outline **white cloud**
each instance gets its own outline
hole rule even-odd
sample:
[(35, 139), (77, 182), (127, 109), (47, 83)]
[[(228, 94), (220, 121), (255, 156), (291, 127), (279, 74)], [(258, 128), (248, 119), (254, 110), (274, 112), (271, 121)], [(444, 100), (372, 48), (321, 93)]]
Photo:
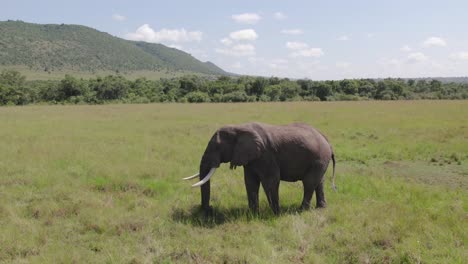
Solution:
[(323, 55), (324, 55), (324, 53), (321, 48), (309, 48), (309, 44), (302, 42), (286, 42), (286, 47), (294, 52), (289, 55), (292, 57), (319, 57)]
[(255, 64), (259, 63), (260, 62), (264, 62), (265, 60), (264, 58), (254, 57), (249, 57), (248, 60), (250, 63)]
[(337, 68), (345, 69), (350, 67), (351, 65), (351, 63), (347, 62), (338, 62), (335, 64)]
[(239, 62), (235, 62), (235, 63), (231, 65), (231, 68), (239, 69), (242, 68), (242, 64)]
[(303, 42), (286, 42), (286, 47), (294, 52), (289, 55), (292, 57), (319, 57), (325, 54), (322, 49), (320, 48), (310, 48), (308, 44)]
[(413, 63), (422, 62), (428, 60), (428, 57), (424, 54), (420, 52), (416, 52), (414, 53), (410, 53), (407, 58), (409, 63)]
[(238, 41), (244, 40), (248, 41), (252, 41), (258, 38), (258, 36), (254, 29), (245, 29), (239, 31), (231, 32), (229, 36), (230, 36), (231, 39)]
[(281, 31), (282, 34), (293, 35), (298, 35), (303, 34), (303, 30), (301, 29), (285, 29)]
[(242, 13), (244, 14), (232, 15), (231, 18), (238, 23), (245, 24), (256, 24), (260, 19), (261, 21), (261, 16), (255, 13)]
[(274, 18), (278, 20), (283, 20), (287, 18), (287, 17), (284, 13), (280, 12), (276, 12), (275, 14), (274, 12)]
[(308, 49), (304, 49), (296, 51), (291, 54), (292, 57), (320, 57), (324, 55), (324, 53), (321, 48), (306, 48)]
[(404, 46), (400, 48), (401, 51), (408, 52), (412, 50), (408, 45), (404, 45)]
[(344, 41), (350, 40), (348, 39), (350, 38), (346, 35), (343, 35), (339, 37), (338, 36), (337, 40)]
[(367, 38), (373, 38), (374, 36), (374, 34), (372, 33), (368, 33), (366, 34)]
[(287, 48), (293, 50), (299, 50), (308, 48), (308, 44), (301, 42), (287, 42), (286, 45)]
[(226, 46), (229, 46), (233, 44), (233, 41), (229, 38), (224, 38), (220, 40), (221, 43)]
[(384, 66), (400, 67), (399, 66), (401, 65), (401, 61), (397, 59), (388, 59), (384, 58), (380, 60), (379, 63), (380, 64)]
[(230, 56), (251, 56), (255, 55), (255, 46), (250, 44), (238, 44), (228, 48), (220, 49), (219, 48), (215, 50), (218, 53)]
[(125, 16), (118, 14), (113, 14), (112, 18), (117, 21), (125, 21), (127, 18)]
[(439, 37), (430, 37), (423, 42), (423, 46), (426, 47), (445, 47), (447, 44), (445, 40)]
[(272, 69), (286, 69), (288, 66), (288, 61), (284, 59), (274, 59), (270, 61), (267, 66)]
[(166, 42), (176, 43), (183, 42), (190, 42), (194, 41), (198, 42), (202, 40), (203, 33), (200, 31), (187, 31), (184, 29), (166, 29), (164, 28), (159, 31), (153, 30), (148, 24), (144, 24), (137, 29), (136, 32), (126, 34), (125, 37), (130, 40), (151, 42), (155, 43)]
[(282, 59), (276, 59), (272, 60), (273, 63), (280, 64), (287, 64), (288, 62), (288, 60)]
[(468, 52), (457, 52), (459, 53), (454, 53), (450, 55), (450, 59), (457, 60), (464, 60), (468, 61)]

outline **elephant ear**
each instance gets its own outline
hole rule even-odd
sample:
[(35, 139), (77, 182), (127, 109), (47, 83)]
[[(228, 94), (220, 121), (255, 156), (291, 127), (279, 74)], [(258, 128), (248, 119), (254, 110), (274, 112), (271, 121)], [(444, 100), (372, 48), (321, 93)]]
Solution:
[(251, 161), (259, 158), (263, 150), (263, 142), (258, 133), (253, 130), (249, 128), (240, 128), (237, 132), (237, 139), (233, 150), (233, 154), (231, 162), (231, 168), (235, 166), (242, 166), (246, 165)]

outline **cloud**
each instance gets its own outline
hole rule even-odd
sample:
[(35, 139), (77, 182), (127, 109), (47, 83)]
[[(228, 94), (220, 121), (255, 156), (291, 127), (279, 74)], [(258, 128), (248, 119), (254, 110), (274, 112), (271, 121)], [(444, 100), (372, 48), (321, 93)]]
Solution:
[(400, 48), (401, 51), (408, 52), (412, 50), (408, 45), (404, 45), (404, 46)]
[(121, 22), (126, 20), (127, 18), (125, 16), (118, 14), (113, 14), (112, 16), (113, 20), (115, 20)]
[(320, 57), (324, 55), (324, 53), (321, 48), (306, 48), (308, 49), (304, 49), (296, 51), (291, 54), (292, 57)]
[(346, 35), (343, 35), (339, 37), (338, 36), (337, 40), (344, 41), (350, 40), (348, 39), (350, 38)]
[(242, 13), (244, 14), (232, 15), (231, 17), (235, 22), (243, 24), (256, 24), (260, 19), (261, 21), (261, 16), (255, 13)]
[(449, 58), (455, 60), (463, 60), (468, 61), (468, 52), (464, 51), (465, 52), (452, 53)]
[(243, 40), (248, 41), (252, 41), (258, 38), (258, 36), (255, 31), (256, 30), (250, 29), (245, 29), (239, 31), (231, 32), (229, 35), (232, 40), (241, 41)]
[(282, 34), (293, 35), (298, 35), (303, 34), (303, 30), (301, 29), (285, 29), (281, 31)]
[(276, 12), (275, 14), (274, 12), (274, 18), (278, 20), (283, 20), (287, 18), (287, 17), (284, 13), (280, 12)]
[(242, 64), (239, 62), (235, 62), (235, 63), (231, 65), (231, 68), (239, 69), (242, 68)]
[(243, 56), (251, 56), (255, 55), (255, 46), (250, 44), (238, 44), (228, 48), (220, 49), (219, 48), (215, 50), (218, 53), (230, 56), (238, 56), (236, 57)]
[(303, 42), (287, 42), (286, 45), (287, 48), (294, 51), (294, 52), (289, 55), (292, 57), (320, 57), (324, 55), (323, 49), (319, 48), (310, 48), (308, 44)]
[(249, 57), (248, 60), (250, 63), (255, 64), (262, 62), (266, 61), (265, 60), (264, 58), (254, 57)]
[(233, 40), (232, 40), (229, 38), (224, 38), (220, 40), (221, 43), (226, 46), (229, 46), (233, 44)]
[(379, 61), (379, 63), (380, 65), (385, 66), (399, 67), (401, 65), (401, 61), (397, 59), (390, 59), (384, 58)]
[(148, 24), (144, 24), (137, 29), (136, 32), (126, 34), (125, 37), (130, 40), (151, 42), (155, 43), (166, 42), (176, 43), (185, 42), (194, 42), (192, 41), (201, 42), (203, 34), (201, 31), (187, 31), (184, 29), (166, 29), (164, 28), (159, 31), (153, 30)]
[(428, 60), (428, 57), (424, 54), (420, 52), (416, 52), (414, 53), (410, 53), (407, 58), (409, 63), (415, 63), (422, 62)]
[(337, 68), (345, 69), (350, 67), (351, 65), (351, 63), (347, 62), (338, 62), (335, 64)]
[(427, 39), (423, 42), (423, 47), (445, 47), (447, 44), (445, 40), (439, 37), (431, 37)]
[(287, 42), (286, 45), (287, 48), (293, 50), (299, 50), (308, 48), (308, 44), (301, 42)]
[(259, 37), (253, 29), (246, 29), (244, 30), (237, 31), (229, 33), (229, 37), (222, 38), (220, 41), (225, 47), (223, 48), (219, 48), (215, 49), (215, 52), (229, 56), (251, 56), (255, 55), (255, 46), (251, 44), (243, 44), (242, 41), (253, 41)]

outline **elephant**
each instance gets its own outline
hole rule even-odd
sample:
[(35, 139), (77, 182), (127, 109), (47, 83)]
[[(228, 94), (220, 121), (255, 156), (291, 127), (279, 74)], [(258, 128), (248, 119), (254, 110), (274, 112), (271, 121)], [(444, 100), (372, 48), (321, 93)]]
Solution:
[(204, 212), (210, 212), (210, 179), (220, 164), (230, 162), (230, 169), (234, 169), (238, 166), (244, 166), (244, 179), (248, 201), (248, 205), (251, 211), (258, 212), (258, 191), (261, 184), (265, 192), (270, 207), (275, 215), (280, 214), (279, 197), (279, 185), (281, 180), (289, 182), (302, 181), (304, 190), (303, 200), (300, 209), (302, 210), (309, 209), (313, 193), (316, 192), (316, 208), (326, 208), (326, 201), (324, 193), (324, 176), (330, 161), (333, 160), (333, 167), (332, 186), (335, 191), (335, 156), (331, 145), (323, 134), (311, 126), (301, 123), (295, 123), (287, 125), (275, 125), (254, 122), (237, 125), (227, 125), (218, 129), (211, 138), (200, 161), (199, 173), (183, 179), (187, 180), (199, 177), (200, 181), (191, 186), (196, 187), (201, 187), (201, 207)]

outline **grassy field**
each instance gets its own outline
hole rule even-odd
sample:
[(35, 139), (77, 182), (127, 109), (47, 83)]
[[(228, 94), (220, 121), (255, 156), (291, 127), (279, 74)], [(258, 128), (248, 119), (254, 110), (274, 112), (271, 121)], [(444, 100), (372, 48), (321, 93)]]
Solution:
[[(330, 263), (463, 263), (468, 257), (466, 246), (468, 241), (468, 101), (407, 101), (401, 102), (276, 103), (260, 104), (175, 104), (75, 106), (0, 107), (0, 262), (37, 263)], [(257, 121), (278, 124), (302, 121), (317, 127), (328, 136), (334, 147), (337, 161), (337, 193), (330, 190), (331, 166), (327, 174), (326, 196), (329, 208), (298, 213), (296, 209), (302, 200), (302, 183), (282, 183), (280, 187), (280, 201), (283, 213), (278, 217), (272, 215), (263, 192), (260, 196), (260, 214), (254, 217), (248, 213), (241, 167), (231, 172), (225, 164), (213, 175), (211, 190), (215, 216), (206, 220), (199, 212), (199, 191), (180, 179), (196, 172), (201, 155), (212, 133), (223, 124)]]

